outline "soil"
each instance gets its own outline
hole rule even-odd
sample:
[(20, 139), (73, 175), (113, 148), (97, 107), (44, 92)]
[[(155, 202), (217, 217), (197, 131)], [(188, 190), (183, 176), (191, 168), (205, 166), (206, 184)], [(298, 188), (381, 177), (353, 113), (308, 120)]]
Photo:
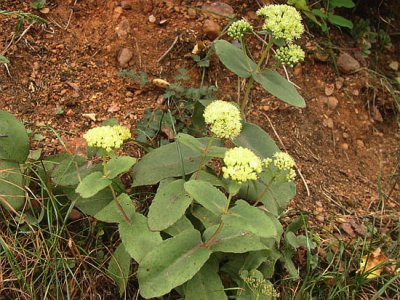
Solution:
[[(126, 67), (147, 73), (150, 79), (161, 78), (172, 82), (179, 68), (186, 68), (191, 78), (189, 85), (199, 86), (201, 74), (190, 54), (196, 41), (208, 39), (203, 32), (203, 22), (212, 17), (204, 15), (201, 11), (187, 8), (188, 3), (198, 9), (205, 1), (140, 0), (124, 1), (99, 0), (77, 1), (48, 1), (49, 12), (45, 14), (32, 10), (27, 2), (2, 0), (0, 9), (34, 12), (49, 20), (49, 25), (33, 25), (18, 43), (11, 46), (6, 55), (11, 62), (9, 72), (0, 65), (0, 109), (13, 113), (33, 131), (44, 135), (44, 140), (31, 144), (35, 148), (41, 148), (47, 153), (55, 153), (62, 149), (59, 139), (48, 128), (53, 128), (65, 139), (79, 137), (87, 130), (110, 118), (116, 118), (123, 124), (133, 129), (142, 116), (144, 108), (155, 107), (163, 89), (155, 87), (141, 90), (128, 79), (117, 76), (121, 67), (117, 58), (124, 47), (134, 54)], [(398, 172), (400, 132), (389, 94), (380, 84), (375, 85), (365, 68), (359, 72), (339, 77), (331, 64), (319, 61), (313, 52), (319, 45), (314, 34), (308, 33), (300, 42), (309, 54), (304, 63), (289, 71), (290, 78), (297, 85), (307, 104), (305, 109), (292, 108), (280, 103), (270, 95), (258, 88), (254, 91), (252, 104), (247, 119), (260, 125), (295, 158), (304, 180), (298, 176), (297, 184), (298, 194), (291, 204), (290, 210), (308, 212), (312, 226), (334, 231), (336, 226), (374, 216), (380, 203), (378, 184), (380, 179), (385, 189), (391, 174)], [(237, 78), (213, 58), (204, 83), (219, 86), (218, 97), (227, 100), (236, 100)], [(354, 41), (338, 34), (334, 41), (338, 51), (348, 51), (366, 67), (368, 62), (361, 58)], [(0, 17), (0, 50), (7, 46), (17, 20), (13, 18)], [(258, 5), (245, 1), (225, 0), (237, 14), (253, 18)], [(400, 216), (400, 187), (396, 186), (385, 202), (385, 211)], [(399, 53), (395, 51), (398, 41), (394, 41), (392, 49), (381, 49), (384, 62), (400, 61)], [(337, 82), (343, 80), (343, 87), (335, 88), (329, 100), (325, 93), (326, 87)], [(161, 62), (157, 62), (177, 37), (178, 41)], [(216, 22), (226, 26), (227, 21), (219, 17)], [(95, 122), (85, 114), (95, 114)], [(371, 91), (375, 92), (375, 101), (371, 100)]]

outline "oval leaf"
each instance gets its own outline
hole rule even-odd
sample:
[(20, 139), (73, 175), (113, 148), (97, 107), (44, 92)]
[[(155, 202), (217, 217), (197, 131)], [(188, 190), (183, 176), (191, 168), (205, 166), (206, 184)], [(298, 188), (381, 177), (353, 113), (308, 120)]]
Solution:
[[(25, 199), (25, 192), (23, 186), (23, 175), (21, 174), (20, 167), (18, 162), (10, 161), (0, 160), (0, 197), (8, 203), (12, 207), (17, 210), (23, 206)], [(10, 208), (2, 201), (0, 201), (6, 209)]]
[(27, 133), (24, 127), (14, 116), (7, 112), (0, 110), (0, 159), (15, 161), (20, 163), (24, 163), (29, 155), (29, 141)]
[(184, 185), (184, 180), (176, 180), (166, 185), (161, 187), (157, 192), (153, 201), (149, 209), (148, 220), (149, 228), (154, 231), (161, 231), (168, 228), (180, 219), (184, 215), (187, 208), (192, 202), (192, 198), (185, 192)]
[(118, 286), (119, 287), (120, 295), (124, 293), (126, 288), (129, 276), (131, 264), (131, 259), (129, 255), (121, 243), (116, 249), (112, 256), (107, 270), (110, 277), (114, 279)]
[(132, 166), (136, 163), (136, 158), (131, 157), (127, 156), (120, 156), (113, 158), (109, 161), (108, 161), (106, 165), (107, 173), (107, 178), (112, 179), (123, 173), (125, 173), (130, 170)]
[(214, 42), (216, 53), (223, 64), (231, 71), (240, 77), (245, 78), (250, 77), (253, 71), (257, 67), (254, 61), (251, 60), (248, 56), (244, 54), (242, 50), (228, 42), (224, 40), (219, 40)]
[(200, 232), (196, 230), (187, 230), (174, 237), (164, 241), (156, 247), (149, 253), (144, 258), (139, 266), (137, 277), (139, 281), (140, 293), (144, 298), (160, 297), (168, 293), (174, 288), (184, 283), (192, 278), (201, 268), (209, 258), (211, 254), (210, 250), (202, 246), (202, 242)]
[(76, 192), (80, 194), (82, 198), (89, 198), (95, 195), (102, 190), (112, 183), (112, 181), (104, 177), (102, 173), (100, 172), (94, 172), (85, 177), (79, 184), (77, 188), (76, 187)]
[(298, 107), (306, 107), (305, 102), (302, 96), (298, 92), (294, 86), (284, 78), (277, 72), (269, 69), (265, 69), (259, 73), (253, 73), (252, 75), (254, 80), (260, 84), (263, 88), (274, 96), (283, 101), (291, 105)]

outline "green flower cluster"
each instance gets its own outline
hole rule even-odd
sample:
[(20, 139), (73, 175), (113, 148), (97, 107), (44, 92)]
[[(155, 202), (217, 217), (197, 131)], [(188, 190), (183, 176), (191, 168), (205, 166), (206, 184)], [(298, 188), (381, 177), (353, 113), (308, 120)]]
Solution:
[(89, 130), (83, 137), (87, 142), (88, 146), (92, 147), (101, 148), (110, 153), (114, 149), (119, 149), (125, 140), (131, 139), (131, 134), (128, 128), (118, 125), (116, 126), (107, 126), (97, 127)]
[(207, 106), (204, 112), (204, 117), (205, 121), (210, 127), (211, 132), (218, 138), (222, 138), (233, 139), (239, 135), (242, 127), (241, 121), (241, 117), (239, 109), (233, 104), (225, 101), (220, 100), (216, 100)]
[(227, 34), (234, 39), (241, 39), (246, 32), (250, 32), (254, 29), (253, 28), (246, 20), (238, 20), (240, 21), (236, 21), (231, 24), (227, 31)]
[(283, 171), (287, 171), (286, 180), (290, 182), (294, 180), (296, 175), (294, 168), (295, 164), (295, 162), (291, 156), (287, 153), (283, 152), (278, 152), (274, 154), (273, 159), (273, 163), (275, 167), (279, 170)]
[(276, 50), (275, 58), (282, 64), (285, 65), (292, 67), (297, 63), (304, 60), (305, 54), (301, 47), (297, 45), (293, 44), (289, 44), (289, 45), (285, 47), (281, 47)]
[(240, 147), (236, 147), (231, 149), (226, 152), (223, 160), (226, 166), (222, 168), (224, 178), (231, 179), (240, 183), (245, 182), (249, 180), (257, 180), (257, 174), (261, 172), (263, 168), (263, 164), (260, 158), (250, 150), (246, 148)]
[(263, 30), (270, 31), (275, 38), (283, 39), (288, 42), (292, 42), (294, 39), (299, 38), (304, 31), (304, 27), (302, 23), (302, 19), (300, 14), (294, 7), (287, 5), (269, 5), (261, 8), (257, 11), (257, 15), (265, 18), (265, 22), (263, 26)]

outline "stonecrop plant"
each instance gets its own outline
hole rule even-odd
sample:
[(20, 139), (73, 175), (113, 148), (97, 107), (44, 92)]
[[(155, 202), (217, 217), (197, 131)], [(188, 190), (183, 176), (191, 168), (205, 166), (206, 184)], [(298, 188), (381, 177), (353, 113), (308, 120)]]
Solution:
[[(259, 9), (256, 13), (259, 17), (265, 19), (261, 29), (258, 32), (247, 20), (241, 20), (233, 22), (227, 30), (227, 35), (234, 40), (239, 42), (239, 46), (224, 40), (218, 40), (214, 42), (215, 49), (218, 56), (222, 63), (231, 71), (240, 77), (246, 79), (246, 86), (243, 97), (238, 101), (243, 115), (249, 103), (253, 87), (255, 82), (260, 84), (264, 89), (279, 99), (293, 106), (301, 107), (305, 107), (305, 101), (290, 82), (273, 69), (273, 66), (266, 68), (270, 63), (269, 57), (271, 52), (275, 52), (275, 58), (278, 63), (284, 66), (292, 67), (296, 64), (304, 60), (305, 54), (301, 47), (295, 44), (295, 40), (299, 39), (304, 31), (304, 27), (302, 23), (302, 18), (298, 10), (292, 6), (286, 5), (268, 5)], [(255, 56), (250, 54), (250, 50), (246, 41), (246, 35), (255, 35), (263, 44), (263, 50), (257, 63), (250, 58)]]
[[(305, 236), (296, 236), (292, 231), (284, 233), (279, 218), (284, 212), (288, 203), (295, 195), (295, 163), (289, 154), (280, 151), (268, 134), (259, 127), (243, 120), (239, 109), (235, 104), (219, 100), (203, 102), (202, 116), (206, 134), (202, 138), (183, 133), (176, 134), (175, 141), (150, 151), (139, 159), (122, 154), (124, 146), (132, 137), (129, 129), (112, 121), (88, 130), (83, 136), (87, 143), (87, 154), (66, 153), (49, 156), (38, 165), (37, 173), (47, 173), (54, 198), (70, 200), (68, 212), (74, 207), (98, 221), (114, 224), (108, 230), (117, 230), (121, 242), (109, 260), (108, 273), (118, 284), (122, 296), (126, 289), (133, 261), (138, 265), (135, 275), (139, 283), (141, 297), (148, 299), (161, 297), (174, 291), (187, 300), (206, 299), (274, 299), (277, 295), (271, 280), (278, 260), (286, 268), (292, 277), (299, 276), (291, 258), (298, 246), (304, 246)], [(21, 124), (16, 124), (15, 118), (0, 111), (3, 121), (0, 125), (0, 165), (17, 170), (26, 159), (27, 137)], [(0, 193), (9, 195), (7, 200), (14, 209), (19, 209), (23, 203), (22, 175), (13, 172), (0, 174), (7, 182), (13, 182), (12, 187), (0, 180)], [(19, 146), (24, 152), (19, 154), (10, 150), (12, 146), (8, 136), (20, 136)], [(143, 186), (156, 192), (150, 203), (140, 197)]]

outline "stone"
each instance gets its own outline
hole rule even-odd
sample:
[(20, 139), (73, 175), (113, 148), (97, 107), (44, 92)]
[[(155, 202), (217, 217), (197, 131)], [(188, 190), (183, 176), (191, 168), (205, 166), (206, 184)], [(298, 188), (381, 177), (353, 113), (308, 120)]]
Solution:
[(346, 74), (350, 74), (355, 72), (356, 71), (360, 68), (360, 63), (353, 57), (349, 54), (345, 52), (344, 52), (340, 54), (337, 60), (337, 65), (340, 71)]
[(122, 67), (127, 67), (129, 63), (133, 56), (133, 52), (132, 49), (128, 48), (122, 48), (118, 56), (118, 62), (121, 68)]
[(357, 148), (361, 149), (365, 148), (365, 145), (363, 141), (359, 139), (357, 140), (356, 141)]
[(336, 109), (337, 105), (338, 105), (338, 101), (336, 97), (330, 96), (332, 97), (328, 97), (327, 101), (327, 105), (330, 110), (332, 110)]
[(202, 6), (202, 11), (206, 14), (215, 17), (219, 18), (228, 17), (234, 15), (234, 11), (232, 7), (229, 5), (225, 3), (221, 2), (214, 2), (210, 4), (208, 3), (207, 3)]
[(221, 26), (216, 22), (212, 20), (208, 19), (204, 22), (203, 27), (203, 31), (206, 36), (211, 40), (213, 40), (216, 38), (217, 38), (221, 31)]
[(325, 127), (329, 127), (327, 128), (333, 129), (334, 125), (333, 120), (332, 118), (328, 118), (323, 120), (323, 126)]
[(335, 86), (337, 90), (340, 90), (343, 86), (344, 82), (344, 78), (342, 77), (338, 77), (335, 82)]
[(123, 0), (120, 5), (123, 9), (128, 10), (132, 9), (133, 5), (132, 1), (130, 0)]
[(393, 70), (394, 71), (398, 71), (399, 69), (399, 62), (397, 61), (393, 61), (389, 64), (389, 68)]
[(345, 151), (349, 149), (349, 145), (346, 143), (342, 143), (344, 144), (340, 144), (342, 145), (340, 146), (342, 150), (346, 150)]
[(127, 18), (123, 18), (120, 23), (116, 26), (115, 30), (118, 36), (118, 38), (122, 39), (126, 39), (128, 35), (130, 32), (130, 24), (128, 19)]
[(327, 96), (331, 96), (333, 94), (335, 87), (335, 85), (333, 84), (326, 84), (325, 87), (325, 95)]

